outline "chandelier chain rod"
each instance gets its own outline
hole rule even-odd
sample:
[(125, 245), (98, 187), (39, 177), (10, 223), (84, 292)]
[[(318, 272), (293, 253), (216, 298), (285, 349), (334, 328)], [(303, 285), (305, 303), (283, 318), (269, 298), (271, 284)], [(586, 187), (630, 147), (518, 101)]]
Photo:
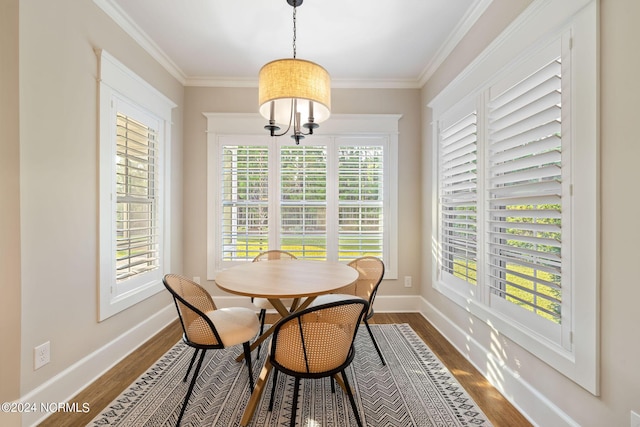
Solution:
[(293, 57), (295, 60), (296, 56), (296, 23), (297, 1), (294, 1), (293, 6), (293, 47)]

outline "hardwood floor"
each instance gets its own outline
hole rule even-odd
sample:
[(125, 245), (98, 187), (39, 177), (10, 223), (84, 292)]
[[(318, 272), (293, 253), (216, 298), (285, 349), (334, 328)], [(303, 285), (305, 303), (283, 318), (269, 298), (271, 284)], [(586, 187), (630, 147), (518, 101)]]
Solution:
[(54, 427), (74, 427), (85, 426), (122, 392), (125, 388), (145, 372), (167, 351), (181, 339), (182, 330), (177, 320), (141, 346), (72, 399), (69, 403), (78, 403), (79, 408), (85, 403), (89, 403), (90, 411), (86, 413), (70, 413), (58, 412), (53, 414), (38, 425)]
[[(443, 338), (437, 330), (418, 313), (376, 313), (370, 322), (379, 324), (390, 323), (408, 323), (447, 367), (496, 427), (524, 427), (532, 425), (450, 344)], [(40, 426), (65, 427), (85, 426), (130, 384), (147, 369), (180, 339), (182, 331), (177, 320), (162, 331), (158, 335), (142, 346), (72, 399), (70, 403), (78, 403), (81, 408), (84, 403), (89, 403), (90, 409), (89, 413), (56, 413), (47, 418)], [(266, 322), (273, 322), (276, 315), (269, 315)]]

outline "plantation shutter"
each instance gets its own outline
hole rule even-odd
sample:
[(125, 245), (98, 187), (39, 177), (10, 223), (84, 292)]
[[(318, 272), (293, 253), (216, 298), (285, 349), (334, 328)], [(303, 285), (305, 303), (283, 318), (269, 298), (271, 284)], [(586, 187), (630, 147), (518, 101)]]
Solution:
[(489, 210), (490, 290), (493, 295), (520, 306), (556, 323), (560, 323), (561, 291), (561, 259), (562, 237), (561, 218), (562, 204), (561, 101), (561, 58), (557, 58), (509, 89), (490, 98), (489, 106), (489, 174)]
[(443, 272), (454, 276), (472, 285), (477, 285), (477, 113), (473, 111), (440, 130), (439, 138), (440, 142), (440, 196), (441, 218), (441, 252), (440, 256), (441, 268)]
[(280, 154), (280, 212), (281, 216), (280, 233), (280, 247), (291, 252), (300, 258), (311, 259), (327, 259), (327, 157), (326, 146), (304, 145), (306, 146), (282, 146)]
[(260, 251), (269, 249), (268, 240), (269, 235), (268, 218), (268, 178), (269, 164), (268, 147), (264, 145), (243, 145), (223, 144), (221, 148), (221, 163), (220, 167), (221, 175), (221, 202), (219, 215), (221, 231), (219, 244), (222, 245), (222, 260), (226, 261), (245, 260), (252, 260)]
[(119, 282), (158, 268), (159, 235), (158, 208), (158, 170), (157, 131), (146, 125), (118, 111), (116, 119), (116, 281)]
[(383, 257), (383, 248), (384, 224), (383, 220), (384, 202), (384, 153), (382, 145), (343, 145), (339, 146), (338, 173), (338, 257), (340, 261), (353, 259), (362, 256), (370, 256)]

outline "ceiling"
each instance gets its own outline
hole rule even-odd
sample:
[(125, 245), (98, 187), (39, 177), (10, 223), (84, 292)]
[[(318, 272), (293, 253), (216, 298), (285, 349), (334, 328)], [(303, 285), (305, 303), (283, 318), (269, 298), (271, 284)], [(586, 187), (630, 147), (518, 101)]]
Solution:
[[(296, 10), (296, 57), (317, 62), (330, 72), (333, 87), (420, 87), (489, 5), (492, 0), (305, 0)], [(257, 86), (257, 76), (261, 66), (273, 59), (293, 57), (293, 8), (284, 0), (93, 0), (173, 75), (185, 85), (216, 86)]]

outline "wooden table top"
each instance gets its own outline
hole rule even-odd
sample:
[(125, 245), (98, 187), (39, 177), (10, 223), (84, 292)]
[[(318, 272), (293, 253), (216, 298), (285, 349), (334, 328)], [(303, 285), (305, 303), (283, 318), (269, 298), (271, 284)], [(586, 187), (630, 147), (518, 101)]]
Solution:
[(343, 263), (322, 261), (288, 260), (270, 260), (268, 261), (252, 262), (232, 267), (218, 273), (215, 280), (218, 287), (228, 292), (239, 295), (264, 298), (300, 298), (325, 294), (354, 282), (358, 277), (357, 270)]

